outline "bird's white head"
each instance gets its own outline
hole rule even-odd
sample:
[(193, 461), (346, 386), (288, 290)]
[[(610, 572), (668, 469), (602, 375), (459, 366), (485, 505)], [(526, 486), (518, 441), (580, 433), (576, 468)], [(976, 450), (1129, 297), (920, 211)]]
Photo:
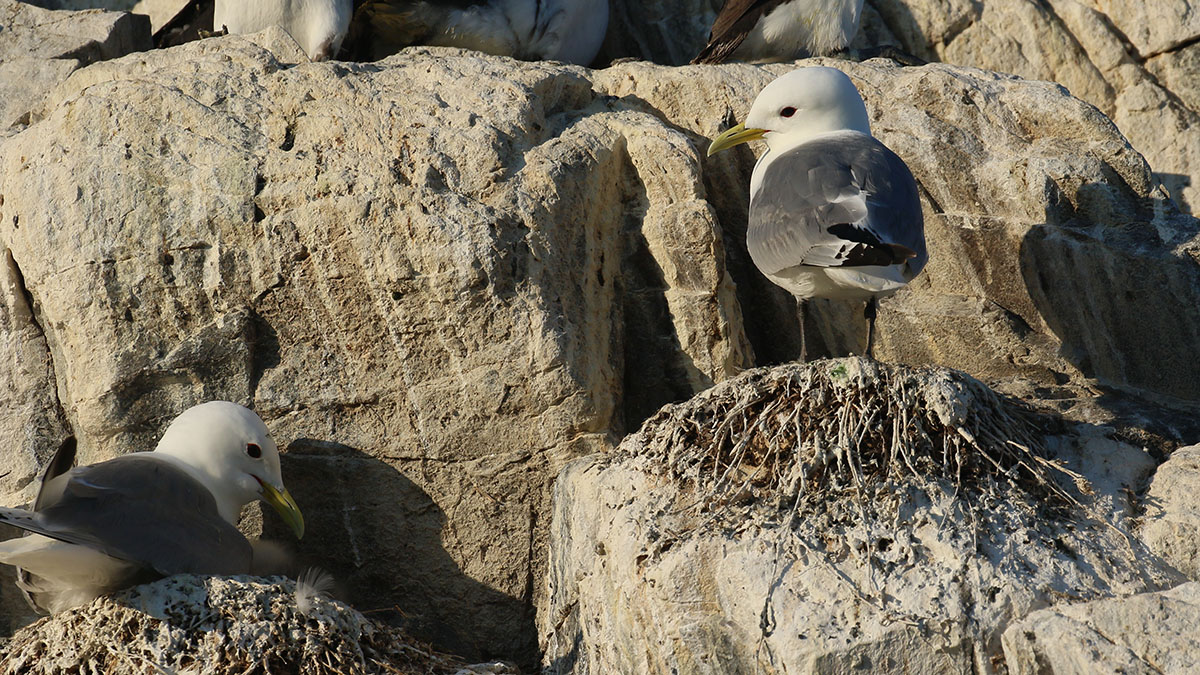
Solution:
[(304, 533), (304, 519), (294, 500), (283, 484), (278, 450), (265, 425), (255, 413), (241, 405), (224, 401), (212, 401), (191, 407), (180, 415), (170, 424), (157, 445), (154, 453), (174, 459), (212, 492), (223, 517), (235, 525), (242, 507), (259, 498), (272, 506), (300, 538)]
[(708, 151), (709, 155), (745, 142), (762, 139), (766, 141), (771, 152), (781, 153), (815, 136), (838, 131), (852, 130), (870, 134), (868, 115), (862, 99), (850, 78), (837, 69), (826, 67), (807, 67), (793, 71), (778, 78), (765, 87), (756, 98), (744, 123), (731, 128), (713, 141)]

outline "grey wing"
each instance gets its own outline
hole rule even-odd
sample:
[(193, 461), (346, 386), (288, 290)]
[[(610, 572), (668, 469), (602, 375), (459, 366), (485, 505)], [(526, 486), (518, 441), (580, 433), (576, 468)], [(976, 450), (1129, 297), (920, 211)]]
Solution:
[(752, 260), (767, 275), (800, 265), (819, 267), (848, 267), (898, 264), (908, 260), (912, 274), (918, 273), (928, 259), (923, 232), (923, 218), (916, 182), (904, 162), (879, 141), (865, 134), (852, 133), (811, 141), (783, 154), (769, 165), (751, 202), (747, 241)]
[(138, 563), (164, 575), (183, 573), (218, 574), (247, 573), (252, 553), (248, 540), (232, 525), (221, 518), (211, 493), (185, 472), (144, 452), (89, 466), (78, 467), (47, 481), (42, 490), (44, 502), (36, 512), (0, 508), (0, 521), (59, 540), (91, 547), (117, 559)]

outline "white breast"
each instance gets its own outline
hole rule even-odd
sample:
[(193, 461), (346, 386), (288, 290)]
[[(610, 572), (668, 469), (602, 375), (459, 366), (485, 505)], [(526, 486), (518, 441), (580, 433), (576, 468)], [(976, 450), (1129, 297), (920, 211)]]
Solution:
[(335, 57), (347, 32), (353, 9), (352, 0), (216, 0), (214, 11), (214, 28), (219, 29), (223, 26), (232, 34), (246, 34), (260, 31), (277, 24), (289, 33), (313, 60), (323, 60)]
[(749, 61), (776, 61), (789, 60), (803, 53), (810, 55), (828, 55), (846, 47), (857, 32), (864, 0), (791, 0), (781, 4), (758, 21), (734, 54), (736, 58)]

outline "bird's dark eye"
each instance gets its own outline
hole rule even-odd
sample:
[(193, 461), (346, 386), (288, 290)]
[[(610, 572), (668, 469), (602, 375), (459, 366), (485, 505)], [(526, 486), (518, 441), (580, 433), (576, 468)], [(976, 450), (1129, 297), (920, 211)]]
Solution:
[(789, 107), (791, 106), (783, 108), (780, 112), (780, 116), (786, 118), (790, 117), (794, 115), (796, 111), (796, 107)]
[(252, 458), (259, 459), (262, 455), (262, 450), (260, 446), (256, 444), (252, 443), (248, 443), (246, 447), (246, 453)]

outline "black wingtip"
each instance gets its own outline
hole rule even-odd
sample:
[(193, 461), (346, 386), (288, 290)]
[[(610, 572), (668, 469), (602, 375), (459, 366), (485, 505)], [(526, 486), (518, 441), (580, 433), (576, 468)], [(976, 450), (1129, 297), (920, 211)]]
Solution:
[(72, 434), (64, 439), (48, 463), (42, 475), (42, 481), (44, 482), (64, 473), (72, 468), (75, 462), (77, 450), (77, 439)]
[(917, 256), (916, 252), (909, 248), (898, 244), (888, 244), (885, 246), (892, 251), (893, 257), (892, 263), (896, 264), (904, 262)]
[(910, 248), (897, 244), (884, 243), (870, 231), (847, 223), (839, 223), (826, 228), (827, 232), (845, 240), (857, 244), (843, 249), (843, 253), (836, 256), (842, 260), (842, 266), (866, 266), (899, 264), (916, 257), (917, 253)]

